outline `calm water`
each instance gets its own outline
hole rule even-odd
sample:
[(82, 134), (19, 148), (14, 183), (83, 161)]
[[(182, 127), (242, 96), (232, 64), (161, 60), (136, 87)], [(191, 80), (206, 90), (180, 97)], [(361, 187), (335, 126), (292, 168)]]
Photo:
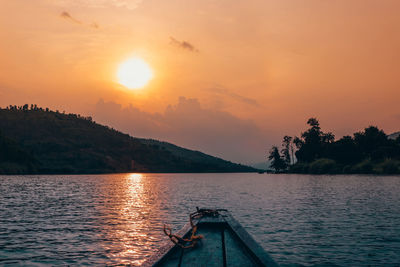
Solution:
[(188, 221), (187, 214), (197, 206), (227, 208), (271, 255), (281, 265), (300, 265), (377, 266), (400, 266), (400, 177), (348, 176), (326, 176), (230, 174), (118, 174), (114, 175), (51, 176), (0, 176), (0, 264), (45, 265), (138, 265), (166, 239), (162, 232), (163, 223), (167, 223), (177, 230)]

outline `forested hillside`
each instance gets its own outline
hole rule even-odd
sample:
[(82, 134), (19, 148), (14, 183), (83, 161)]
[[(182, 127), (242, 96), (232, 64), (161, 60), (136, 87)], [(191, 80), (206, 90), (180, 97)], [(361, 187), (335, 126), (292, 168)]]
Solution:
[(65, 114), (40, 108), (35, 105), (30, 106), (26, 105), (21, 107), (13, 106), (0, 110), (0, 173), (102, 173), (125, 172), (251, 172), (256, 170), (252, 168), (220, 159), (203, 153), (182, 148), (169, 143), (146, 139), (135, 138), (105, 126), (97, 124), (89, 117), (84, 117), (74, 114)]

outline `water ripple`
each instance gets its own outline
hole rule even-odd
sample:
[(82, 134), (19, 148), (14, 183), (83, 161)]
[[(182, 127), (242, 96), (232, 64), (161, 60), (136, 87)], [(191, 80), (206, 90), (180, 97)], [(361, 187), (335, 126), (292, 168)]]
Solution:
[(348, 176), (265, 175), (251, 174), (117, 174), (113, 175), (39, 176), (0, 176), (0, 265), (140, 265), (166, 238), (162, 232), (163, 223), (167, 223), (177, 230), (187, 222), (189, 213), (197, 206), (227, 208), (282, 266), (400, 266), (400, 177)]

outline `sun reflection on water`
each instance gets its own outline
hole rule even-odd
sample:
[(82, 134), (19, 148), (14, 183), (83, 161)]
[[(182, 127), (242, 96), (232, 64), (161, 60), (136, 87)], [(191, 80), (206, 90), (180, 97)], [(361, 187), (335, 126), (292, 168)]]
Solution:
[(113, 216), (110, 216), (109, 221), (110, 228), (108, 234), (111, 235), (111, 239), (116, 240), (110, 247), (106, 247), (107, 257), (114, 262), (119, 262), (120, 264), (139, 265), (146, 259), (143, 256), (143, 251), (153, 251), (149, 245), (154, 237), (149, 236), (151, 226), (149, 222), (149, 217), (151, 209), (151, 202), (145, 192), (151, 189), (145, 187), (145, 181), (146, 177), (142, 174), (135, 173), (117, 177), (124, 180), (118, 183), (118, 188), (115, 188), (115, 192), (108, 196), (113, 206), (108, 208), (112, 211)]

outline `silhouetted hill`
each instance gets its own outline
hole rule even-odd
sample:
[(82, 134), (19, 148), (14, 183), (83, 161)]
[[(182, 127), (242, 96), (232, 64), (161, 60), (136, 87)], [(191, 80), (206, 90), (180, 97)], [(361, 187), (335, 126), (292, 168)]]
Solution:
[(2, 134), (0, 138), (0, 173), (102, 173), (125, 172), (252, 172), (256, 169), (227, 161), (196, 151), (185, 149), (169, 143), (146, 139), (135, 138), (105, 126), (94, 123), (90, 117), (85, 118), (75, 114), (64, 114), (31, 106), (30, 110), (27, 105), (21, 107), (11, 106), (6, 109), (0, 109), (0, 130)]
[(35, 171), (35, 166), (37, 163), (33, 157), (33, 156), (28, 153), (21, 148), (17, 143), (10, 139), (2, 135), (0, 131), (0, 173), (12, 173), (25, 172), (27, 173)]
[(268, 170), (270, 169), (270, 165), (269, 162), (265, 161), (264, 162), (260, 162), (249, 164), (249, 166), (250, 166), (257, 169), (262, 170)]

